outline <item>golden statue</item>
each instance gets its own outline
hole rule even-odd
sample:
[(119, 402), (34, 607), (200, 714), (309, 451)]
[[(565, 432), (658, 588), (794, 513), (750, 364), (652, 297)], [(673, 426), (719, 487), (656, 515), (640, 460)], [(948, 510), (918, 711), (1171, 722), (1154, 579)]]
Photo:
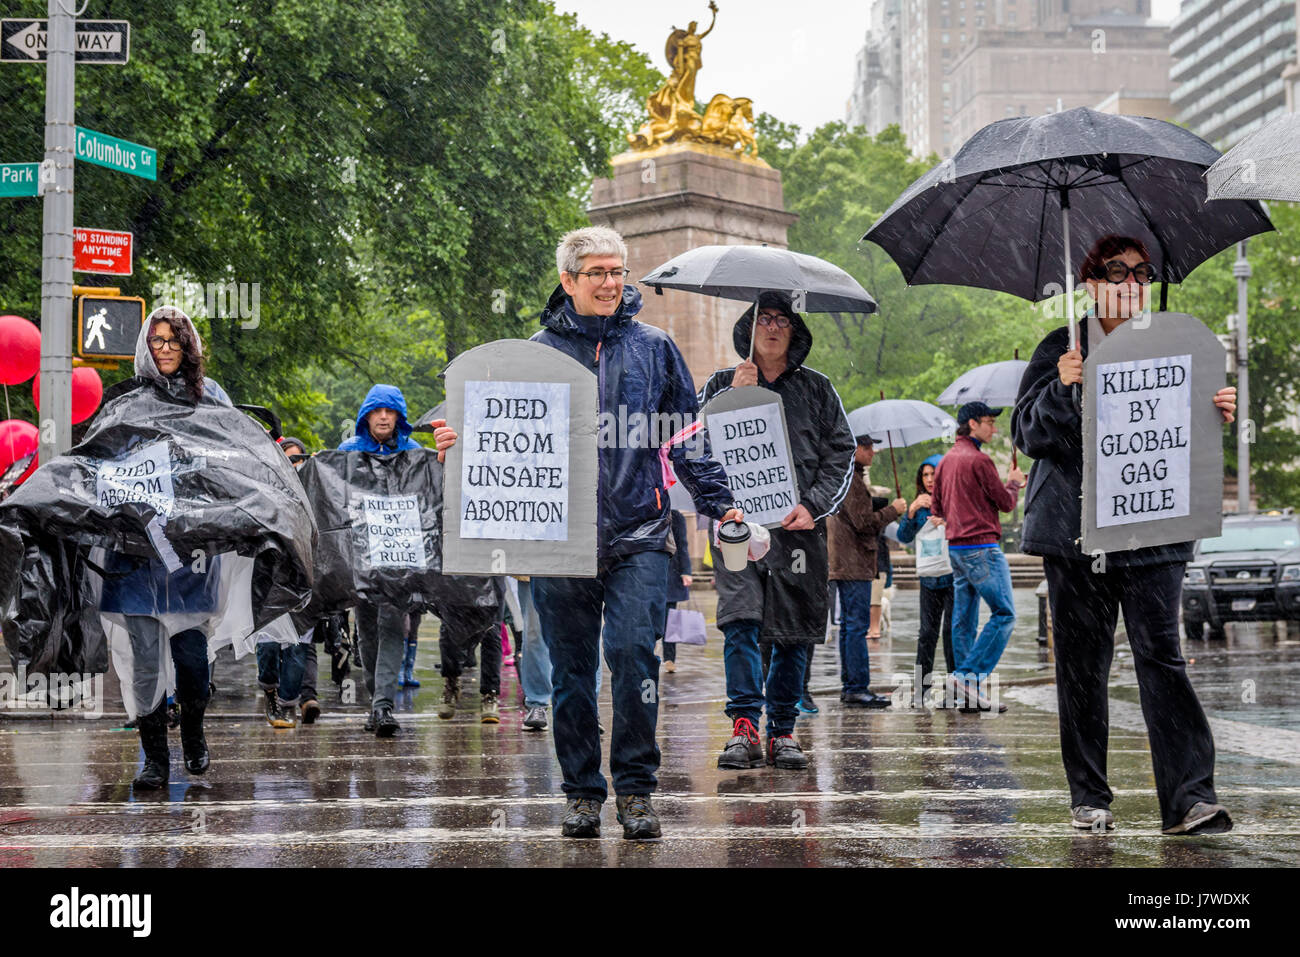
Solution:
[(702, 117), (695, 109), (695, 81), (702, 64), (702, 40), (714, 30), (718, 9), (716, 2), (710, 0), (709, 8), (713, 15), (710, 25), (703, 33), (697, 33), (698, 21), (691, 21), (686, 30), (674, 27), (666, 42), (665, 55), (672, 69), (667, 82), (646, 100), (650, 117), (638, 132), (627, 136), (632, 149), (643, 151), (678, 142), (706, 143), (737, 156), (758, 160), (754, 135), (752, 103), (749, 99), (714, 95)]

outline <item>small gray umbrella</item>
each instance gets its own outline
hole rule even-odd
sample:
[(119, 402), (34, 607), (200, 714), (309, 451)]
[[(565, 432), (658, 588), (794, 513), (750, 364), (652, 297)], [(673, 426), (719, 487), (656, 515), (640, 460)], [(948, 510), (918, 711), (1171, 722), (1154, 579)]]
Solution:
[(939, 438), (948, 438), (955, 434), (957, 426), (956, 420), (936, 406), (917, 400), (888, 400), (882, 400), (856, 409), (847, 416), (850, 429), (854, 436), (870, 436), (875, 442), (884, 441), (888, 444), (894, 472), (896, 492), (902, 497), (893, 451), (894, 447), (904, 447)]
[(1300, 202), (1300, 114), (1286, 114), (1243, 139), (1210, 167), (1206, 174), (1208, 198), (1212, 200), (1249, 199)]
[(957, 378), (936, 400), (940, 406), (960, 406), (968, 402), (979, 401), (993, 407), (1013, 406), (1017, 400), (1020, 382), (1029, 362), (1017, 359), (982, 365), (967, 371)]

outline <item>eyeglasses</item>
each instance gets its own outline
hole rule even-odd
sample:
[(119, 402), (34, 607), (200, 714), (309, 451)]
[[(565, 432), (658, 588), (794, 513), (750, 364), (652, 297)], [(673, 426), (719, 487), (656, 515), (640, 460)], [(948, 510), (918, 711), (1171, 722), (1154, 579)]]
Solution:
[(778, 329), (783, 329), (787, 328), (791, 325), (790, 320), (787, 316), (779, 314), (774, 315), (766, 314), (759, 314), (758, 321), (759, 325), (767, 327), (774, 327)]
[(603, 285), (608, 277), (613, 277), (616, 282), (623, 282), (630, 273), (630, 269), (622, 268), (623, 269), (605, 270), (594, 270), (576, 273), (575, 275), (586, 277), (597, 285)]
[(159, 336), (151, 336), (146, 340), (151, 349), (159, 352), (168, 350), (181, 351), (183, 347), (181, 341), (176, 338), (166, 338)]
[(1094, 270), (1093, 279), (1104, 279), (1111, 283), (1116, 284), (1125, 282), (1131, 274), (1139, 284), (1145, 285), (1150, 284), (1156, 278), (1156, 272), (1153, 265), (1149, 262), (1143, 262), (1131, 267), (1119, 259), (1108, 262)]

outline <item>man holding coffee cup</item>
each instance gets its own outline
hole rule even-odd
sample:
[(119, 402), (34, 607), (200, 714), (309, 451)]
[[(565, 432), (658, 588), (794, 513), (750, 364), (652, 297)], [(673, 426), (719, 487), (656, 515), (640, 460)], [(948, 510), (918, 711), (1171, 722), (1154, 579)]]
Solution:
[[(855, 441), (837, 392), (825, 376), (802, 365), (812, 347), (812, 335), (784, 293), (763, 293), (757, 305), (758, 327), (754, 335), (754, 307), (745, 312), (733, 328), (733, 343), (743, 360), (736, 368), (716, 371), (701, 392), (701, 404), (732, 387), (759, 386), (781, 394), (801, 501), (772, 532), (768, 555), (736, 572), (715, 543), (714, 564), (718, 597), (717, 624), (724, 634), (724, 658), (728, 700), (725, 713), (733, 720), (733, 732), (718, 761), (719, 769), (749, 769), (768, 763), (783, 769), (804, 769), (808, 760), (793, 736), (809, 646), (825, 640), (828, 605), (828, 564), (825, 519), (842, 502), (852, 478)], [(766, 676), (763, 672), (760, 642), (772, 643), (772, 661)], [(761, 747), (757, 728), (766, 703), (768, 747)]]

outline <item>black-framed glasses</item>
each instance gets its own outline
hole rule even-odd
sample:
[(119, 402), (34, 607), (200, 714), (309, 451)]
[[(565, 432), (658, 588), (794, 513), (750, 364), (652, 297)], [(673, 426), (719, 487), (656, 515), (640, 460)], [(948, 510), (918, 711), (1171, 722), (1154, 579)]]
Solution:
[(181, 351), (183, 347), (181, 341), (176, 338), (166, 338), (159, 336), (151, 336), (146, 339), (149, 346), (155, 351), (160, 351), (168, 350)]
[(1110, 283), (1117, 284), (1126, 282), (1130, 275), (1140, 284), (1147, 285), (1153, 282), (1156, 277), (1156, 270), (1151, 262), (1143, 262), (1131, 267), (1127, 264), (1120, 260), (1112, 260), (1094, 269), (1094, 279), (1104, 279)]
[(790, 320), (787, 316), (778, 314), (779, 315), (760, 314), (757, 321), (759, 325), (767, 327), (774, 327), (778, 329), (782, 329), (787, 328), (791, 325)]
[(630, 269), (626, 268), (606, 270), (593, 270), (576, 273), (575, 275), (586, 277), (597, 285), (603, 285), (608, 277), (612, 277), (619, 282), (625, 281), (626, 277), (630, 274)]

